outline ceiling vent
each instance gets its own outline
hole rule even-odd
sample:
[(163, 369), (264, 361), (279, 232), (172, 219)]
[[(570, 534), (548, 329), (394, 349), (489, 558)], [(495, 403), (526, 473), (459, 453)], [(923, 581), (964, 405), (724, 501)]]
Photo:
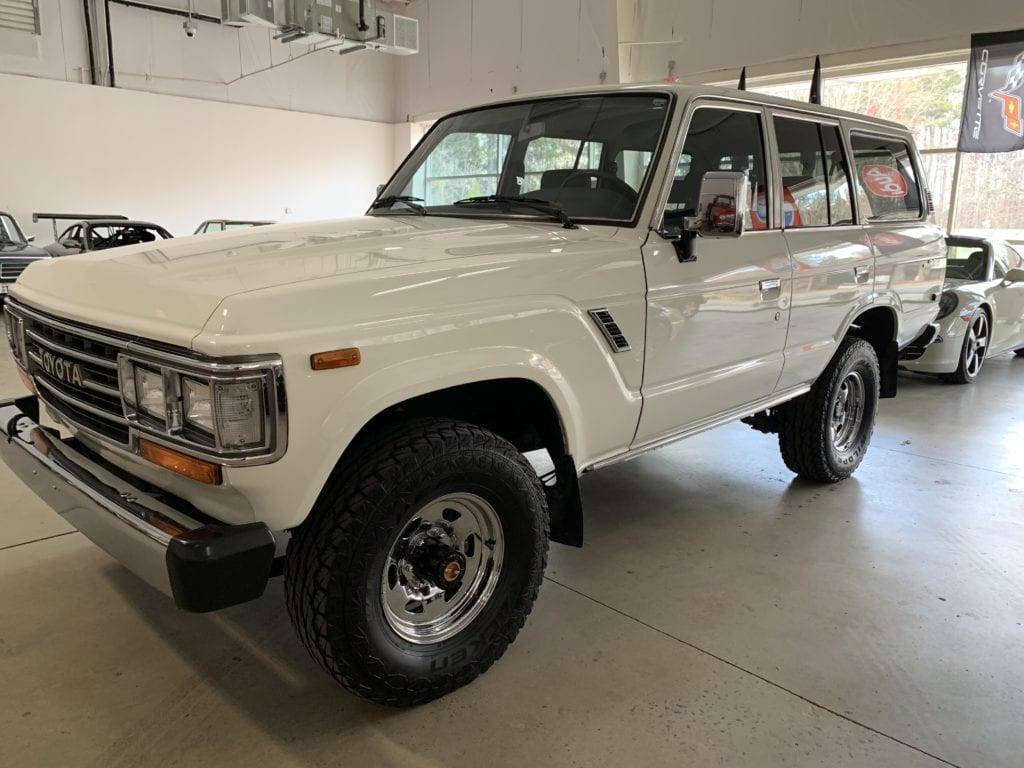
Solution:
[(418, 21), (417, 19), (381, 11), (378, 15), (378, 33), (382, 35), (380, 40), (368, 44), (385, 52), (400, 55), (410, 55), (418, 53), (419, 49)]
[(275, 28), (277, 27), (274, 4), (273, 0), (222, 0), (222, 20), (225, 25), (240, 27), (254, 25)]
[(377, 9), (376, 0), (284, 0), (281, 4), (284, 17), (280, 26), (281, 34), (276, 37), (285, 43), (292, 42), (320, 46), (341, 51), (370, 48), (386, 53), (401, 55), (416, 54), (419, 49), (418, 20)]

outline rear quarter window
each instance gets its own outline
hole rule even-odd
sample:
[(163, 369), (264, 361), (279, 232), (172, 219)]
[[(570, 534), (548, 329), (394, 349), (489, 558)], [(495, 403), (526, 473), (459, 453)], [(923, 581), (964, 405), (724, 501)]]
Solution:
[(922, 196), (909, 145), (902, 139), (854, 133), (850, 137), (854, 157), (857, 194), (862, 222), (883, 221), (918, 220), (922, 215)]

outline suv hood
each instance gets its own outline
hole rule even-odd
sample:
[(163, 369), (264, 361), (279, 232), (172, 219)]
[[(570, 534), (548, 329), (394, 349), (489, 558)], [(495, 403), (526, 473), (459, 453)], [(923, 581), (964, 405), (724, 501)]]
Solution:
[(9, 258), (28, 259), (49, 258), (50, 254), (42, 248), (25, 243), (0, 241), (0, 260)]
[(416, 216), (366, 216), (336, 221), (277, 225), (189, 237), (39, 261), (27, 268), (10, 292), (14, 298), (36, 308), (78, 322), (187, 348), (225, 298), (236, 295), (306, 281), (340, 277), (353, 273), (408, 268), (426, 263), (495, 252), (552, 234), (542, 224)]

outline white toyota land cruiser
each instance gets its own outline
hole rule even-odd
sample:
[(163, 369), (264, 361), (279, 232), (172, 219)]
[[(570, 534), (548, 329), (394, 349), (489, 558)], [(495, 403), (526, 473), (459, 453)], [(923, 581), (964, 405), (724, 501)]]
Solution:
[[(606, 88), (519, 99), (441, 118), (396, 172), (364, 217), (331, 222), (271, 226), (37, 262), (14, 285), (5, 309), (9, 343), (31, 396), (0, 403), (1, 456), (28, 485), (85, 535), (188, 611), (214, 610), (260, 597), (270, 577), (283, 571), (288, 611), (302, 641), (321, 666), (352, 691), (379, 702), (405, 706), (429, 700), (469, 682), (498, 659), (523, 624), (541, 585), (549, 539), (573, 545), (583, 542), (579, 475), (737, 418), (777, 437), (785, 463), (800, 476), (828, 483), (850, 476), (867, 451), (879, 398), (895, 395), (898, 358), (929, 343), (946, 264), (942, 233), (929, 220), (928, 194), (910, 132), (896, 124), (738, 91), (668, 85)], [(523, 453), (546, 449), (553, 469), (541, 478)]]

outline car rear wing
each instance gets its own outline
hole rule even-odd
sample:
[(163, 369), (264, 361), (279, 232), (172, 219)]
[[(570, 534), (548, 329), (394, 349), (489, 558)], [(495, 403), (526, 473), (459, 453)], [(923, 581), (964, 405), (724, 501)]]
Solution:
[(128, 220), (128, 216), (120, 215), (80, 214), (70, 213), (51, 213), (33, 212), (32, 217), (33, 223), (37, 223), (41, 220), (52, 220), (52, 224), (54, 239), (57, 239), (58, 235), (57, 220), (71, 220), (73, 221), (113, 219), (118, 220)]

